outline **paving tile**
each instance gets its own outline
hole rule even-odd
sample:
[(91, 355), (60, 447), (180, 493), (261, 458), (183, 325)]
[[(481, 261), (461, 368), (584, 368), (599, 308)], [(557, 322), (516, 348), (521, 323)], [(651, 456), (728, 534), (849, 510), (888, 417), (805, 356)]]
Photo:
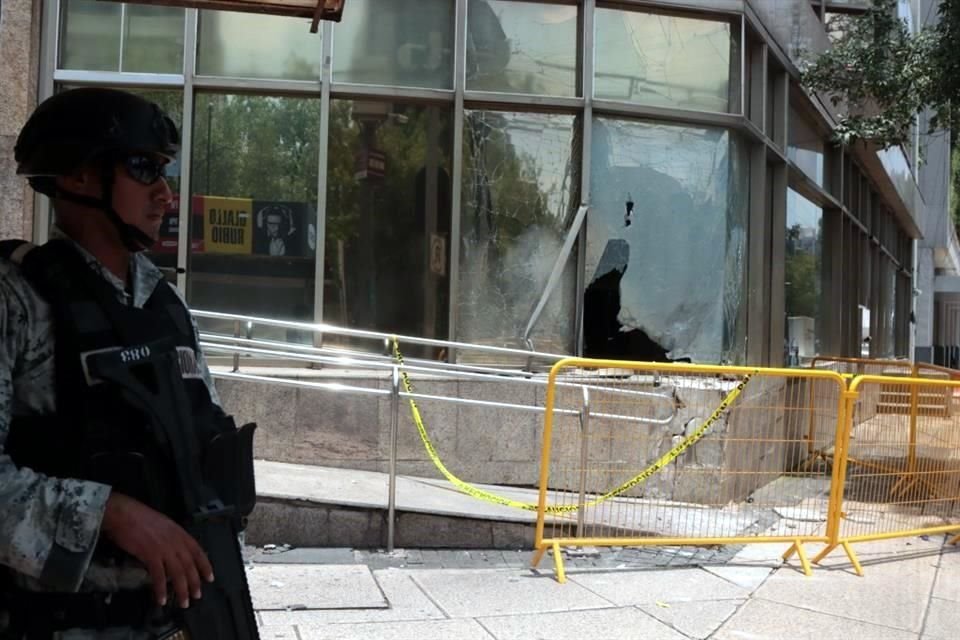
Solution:
[(933, 594), (935, 597), (960, 603), (960, 549), (949, 547), (945, 547), (940, 560), (940, 564)]
[[(806, 577), (797, 569), (781, 569), (771, 576), (753, 593), (756, 597), (832, 615), (839, 616), (919, 633), (936, 572), (937, 555), (910, 557), (895, 554), (887, 556), (884, 561), (865, 565), (865, 577), (858, 577), (853, 573), (845, 556), (840, 552), (827, 558), (821, 567), (815, 568), (812, 576)], [(876, 548), (872, 554), (875, 559), (879, 558), (880, 550)]]
[(479, 622), (498, 640), (608, 640), (613, 637), (619, 640), (684, 640), (684, 636), (646, 614), (632, 607), (569, 612), (532, 614), (480, 618)]
[(750, 591), (756, 590), (771, 574), (774, 568), (768, 567), (734, 566), (704, 566), (704, 570)]
[(410, 574), (437, 605), (450, 617), (477, 617), (499, 615), (555, 612), (572, 610), (608, 607), (612, 604), (572, 581), (561, 585), (551, 577), (537, 575), (527, 570), (505, 570), (418, 570)]
[(569, 579), (619, 606), (647, 604), (659, 602), (680, 602), (737, 599), (748, 597), (750, 591), (700, 569), (684, 568), (668, 570), (613, 571), (584, 574), (568, 575)]
[(248, 568), (247, 573), (254, 608), (260, 611), (298, 609), (385, 608), (389, 606), (368, 567), (364, 565), (325, 565), (308, 564), (304, 565), (255, 565)]
[(956, 602), (932, 597), (923, 631), (924, 635), (939, 638), (957, 638), (960, 633), (960, 609)]
[(713, 601), (681, 603), (667, 603), (639, 605), (640, 609), (691, 638), (698, 640), (706, 639), (719, 628), (745, 601), (741, 600)]
[(783, 604), (760, 599), (753, 599), (745, 605), (712, 636), (714, 640), (849, 640), (856, 638), (875, 640), (917, 640), (918, 634), (850, 619), (814, 612)]
[(454, 620), (404, 621), (346, 624), (327, 624), (315, 626), (298, 625), (300, 640), (400, 640), (446, 638), (454, 638), (458, 640), (493, 640), (480, 624), (470, 619)]
[(259, 614), (264, 625), (318, 625), (334, 623), (356, 623), (410, 620), (442, 619), (446, 617), (412, 580), (410, 576), (419, 574), (422, 570), (408, 571), (397, 569), (387, 569), (374, 572), (374, 577), (383, 591), (390, 606), (390, 609), (353, 609), (302, 611), (264, 611)]

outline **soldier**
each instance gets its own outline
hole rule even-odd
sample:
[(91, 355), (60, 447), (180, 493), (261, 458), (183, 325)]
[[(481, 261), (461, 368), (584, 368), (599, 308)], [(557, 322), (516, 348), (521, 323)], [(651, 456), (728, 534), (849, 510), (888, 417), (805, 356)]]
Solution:
[(236, 535), (253, 505), (252, 424), (239, 429), (223, 412), (199, 347), (196, 326), (181, 297), (143, 253), (157, 239), (164, 212), (172, 197), (164, 169), (178, 151), (179, 137), (174, 123), (156, 105), (124, 91), (79, 88), (56, 95), (39, 106), (22, 129), (14, 150), (19, 174), (27, 176), (33, 189), (51, 198), (57, 221), (49, 242), (39, 248), (21, 241), (0, 241), (0, 638), (35, 640), (192, 638), (241, 640), (258, 637)]

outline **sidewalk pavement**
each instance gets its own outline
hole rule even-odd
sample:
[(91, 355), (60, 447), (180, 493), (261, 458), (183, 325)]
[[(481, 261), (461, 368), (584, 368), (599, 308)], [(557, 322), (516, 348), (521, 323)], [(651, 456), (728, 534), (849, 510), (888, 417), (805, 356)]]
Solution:
[[(261, 550), (251, 554), (250, 582), (263, 640), (353, 640), (363, 638), (386, 640), (642, 639), (649, 640), (715, 639), (720, 640), (805, 639), (951, 640), (960, 636), (960, 548), (946, 546), (943, 536), (882, 541), (855, 545), (866, 575), (858, 578), (841, 549), (834, 552), (806, 578), (794, 559), (784, 565), (779, 558), (785, 545), (748, 545), (734, 555), (720, 554), (716, 563), (704, 563), (702, 556), (680, 550), (646, 549), (634, 556), (650, 562), (617, 562), (626, 556), (606, 550), (567, 560), (567, 584), (555, 582), (552, 557), (546, 555), (537, 571), (529, 569), (530, 552), (429, 551), (403, 550), (388, 554), (335, 549)], [(806, 548), (811, 557), (819, 551), (818, 544)]]

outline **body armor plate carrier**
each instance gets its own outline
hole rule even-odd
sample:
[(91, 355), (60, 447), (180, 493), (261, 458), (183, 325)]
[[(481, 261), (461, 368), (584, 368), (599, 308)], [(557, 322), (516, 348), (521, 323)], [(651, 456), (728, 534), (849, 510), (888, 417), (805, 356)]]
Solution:
[[(171, 287), (160, 282), (142, 310), (120, 303), (112, 286), (91, 270), (77, 250), (61, 239), (26, 251), (22, 241), (0, 241), (0, 257), (18, 256), (23, 275), (49, 304), (54, 321), (57, 413), (45, 416), (13, 417), (5, 451), (16, 464), (50, 476), (95, 480), (137, 499), (179, 523), (201, 544), (213, 567), (216, 582), (203, 584), (203, 597), (186, 610), (172, 609), (176, 622), (196, 640), (254, 640), (259, 637), (237, 536), (255, 503), (252, 447), (254, 423), (237, 429), (233, 420), (212, 402), (197, 361), (198, 348), (189, 313)], [(74, 627), (138, 626), (134, 619), (151, 611), (152, 590), (119, 593), (103, 599), (127, 604), (96, 612), (84, 604), (92, 594), (33, 594), (13, 589), (12, 626), (29, 639), (44, 639), (58, 630)], [(105, 558), (123, 553), (101, 537), (94, 557)], [(48, 610), (38, 617), (37, 607)]]

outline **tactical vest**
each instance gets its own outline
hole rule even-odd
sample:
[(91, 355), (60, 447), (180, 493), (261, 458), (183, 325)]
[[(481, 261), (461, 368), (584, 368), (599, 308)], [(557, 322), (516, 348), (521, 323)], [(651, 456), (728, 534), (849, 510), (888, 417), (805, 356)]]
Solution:
[[(240, 429), (212, 401), (198, 365), (198, 350), (189, 313), (171, 287), (160, 282), (142, 309), (120, 303), (114, 288), (88, 266), (78, 251), (63, 240), (55, 240), (29, 250), (18, 262), (25, 277), (50, 306), (54, 326), (56, 413), (49, 416), (13, 417), (4, 450), (16, 464), (50, 476), (98, 481), (135, 498), (185, 526), (209, 553), (219, 582), (221, 573), (214, 556), (227, 563), (242, 592), (225, 595), (235, 620), (212, 630), (200, 627), (194, 629), (212, 638), (256, 637), (255, 622), (251, 635), (238, 634), (235, 627), (250, 623), (246, 611), (253, 618), (240, 559), (238, 575), (231, 550), (208, 548), (212, 545), (239, 547), (222, 541), (242, 527), (242, 519), (252, 510), (255, 500), (252, 459), (253, 424)], [(0, 242), (0, 256), (19, 258), (25, 247), (21, 241)], [(94, 557), (123, 554), (101, 537)], [(229, 528), (209, 524), (229, 521)]]

